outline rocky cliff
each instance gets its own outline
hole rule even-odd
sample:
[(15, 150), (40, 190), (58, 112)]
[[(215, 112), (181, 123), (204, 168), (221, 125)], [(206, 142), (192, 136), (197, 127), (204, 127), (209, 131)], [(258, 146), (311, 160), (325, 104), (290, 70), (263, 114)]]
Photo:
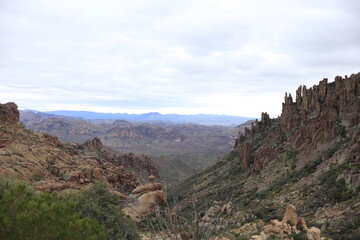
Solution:
[(113, 189), (122, 193), (129, 193), (138, 186), (142, 182), (146, 182), (148, 176), (153, 175), (158, 177), (158, 173), (149, 156), (144, 155), (136, 155), (131, 153), (125, 154), (120, 154), (107, 147), (103, 146), (101, 140), (97, 138), (86, 142), (82, 144), (70, 143), (65, 144), (60, 142), (57, 137), (45, 134), (36, 133), (25, 128), (19, 121), (19, 112), (16, 104), (12, 103), (0, 104), (0, 174), (10, 176), (30, 182), (33, 187), (38, 190), (55, 191), (60, 191), (66, 189), (79, 189), (98, 180), (102, 180), (108, 183)]
[[(286, 93), (280, 117), (272, 119), (268, 114), (263, 113), (261, 119), (254, 122), (252, 126), (242, 131), (237, 139), (233, 150), (223, 159), (209, 168), (193, 176), (182, 183), (171, 188), (169, 194), (169, 200), (178, 199), (179, 214), (185, 218), (193, 208), (201, 220), (207, 211), (215, 202), (221, 205), (232, 202), (233, 210), (231, 216), (217, 216), (213, 222), (213, 229), (229, 229), (238, 227), (261, 219), (265, 221), (282, 217), (284, 208), (290, 204), (295, 206), (299, 214), (307, 219), (310, 225), (316, 225), (325, 236), (335, 239), (359, 239), (360, 235), (360, 97), (360, 73), (337, 78), (331, 83), (326, 78), (311, 88), (300, 86), (294, 95)], [(294, 239), (305, 232), (292, 234), (290, 239)], [(269, 229), (275, 226), (280, 225), (271, 221)], [(242, 239), (247, 239), (251, 237), (250, 232), (248, 238), (244, 235)], [(314, 239), (309, 236), (300, 239)], [(228, 239), (236, 239), (236, 235), (232, 237)], [(262, 239), (263, 235), (255, 239)]]
[[(294, 102), (291, 94), (286, 93), (284, 101), (282, 105), (282, 113), (280, 119), (272, 120), (267, 113), (262, 113), (261, 121), (256, 120), (251, 129), (246, 129), (244, 134), (241, 133), (235, 144), (235, 148), (239, 149), (241, 153), (239, 157), (240, 164), (243, 169), (251, 169), (251, 171), (257, 171), (262, 169), (282, 151), (283, 145), (283, 139), (287, 141), (288, 145), (292, 150), (306, 152), (306, 156), (301, 158), (298, 165), (302, 165), (307, 161), (309, 154), (313, 154), (321, 148), (327, 148), (336, 141), (351, 137), (355, 149), (358, 139), (358, 128), (360, 116), (360, 89), (359, 84), (360, 78), (360, 74), (354, 74), (349, 77), (336, 77), (334, 82), (328, 83), (328, 79), (324, 79), (312, 87), (300, 86), (296, 92), (296, 97)], [(266, 134), (269, 141), (265, 141), (260, 147), (253, 140)], [(250, 142), (254, 143), (250, 146)]]

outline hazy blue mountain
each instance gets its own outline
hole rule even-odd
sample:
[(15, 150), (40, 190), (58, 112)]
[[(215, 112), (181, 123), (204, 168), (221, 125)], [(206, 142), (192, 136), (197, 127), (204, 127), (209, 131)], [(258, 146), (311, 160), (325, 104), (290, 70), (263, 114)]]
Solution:
[(163, 121), (177, 123), (193, 123), (205, 125), (212, 125), (235, 126), (241, 124), (254, 118), (235, 116), (220, 115), (210, 114), (185, 115), (175, 114), (161, 114), (157, 112), (153, 112), (142, 114), (113, 113), (102, 113), (86, 111), (49, 111), (45, 113), (71, 117), (76, 117), (83, 118), (89, 120), (97, 120), (120, 119), (131, 121), (146, 122)]

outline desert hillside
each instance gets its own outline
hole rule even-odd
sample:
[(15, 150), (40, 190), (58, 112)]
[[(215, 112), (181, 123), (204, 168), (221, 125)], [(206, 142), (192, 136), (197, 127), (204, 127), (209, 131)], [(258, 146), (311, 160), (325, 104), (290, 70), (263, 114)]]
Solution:
[(0, 104), (0, 162), (1, 166), (0, 170), (0, 174), (17, 178), (29, 182), (38, 190), (59, 191), (66, 189), (79, 189), (98, 180), (103, 180), (122, 193), (129, 193), (140, 184), (147, 181), (147, 177), (151, 175), (158, 176), (158, 171), (149, 157), (145, 155), (121, 154), (107, 147), (103, 146), (101, 141), (98, 137), (81, 144), (60, 142), (57, 137), (50, 135), (34, 132), (25, 128), (23, 124), (19, 123), (19, 112), (15, 103)]
[[(244, 240), (248, 234), (261, 234), (261, 227), (247, 233), (239, 231), (230, 235), (231, 230), (250, 222), (265, 221), (275, 218), (281, 219), (287, 205), (291, 204), (296, 207), (297, 213), (307, 219), (308, 223), (318, 227), (324, 235), (336, 239), (360, 239), (360, 233), (360, 85), (360, 74), (354, 74), (349, 77), (336, 77), (332, 83), (325, 79), (313, 87), (300, 86), (294, 95), (286, 93), (280, 117), (273, 119), (263, 112), (261, 119), (239, 136), (233, 150), (221, 161), (207, 169), (191, 177), (179, 185), (170, 189), (170, 196), (180, 209), (179, 214), (185, 217), (195, 211), (198, 215), (199, 226), (216, 226), (216, 229), (222, 228), (226, 239), (239, 239), (234, 237), (242, 235)], [(232, 207), (232, 213), (227, 215), (221, 210), (229, 203)], [(282, 237), (289, 236), (282, 232)]]
[[(294, 95), (286, 93), (280, 118), (272, 118), (266, 113), (261, 113), (261, 118), (239, 132), (232, 150), (210, 167), (193, 175), (177, 185), (172, 185), (163, 191), (164, 185), (156, 180), (160, 175), (150, 157), (131, 153), (122, 154), (104, 146), (100, 138), (94, 138), (83, 143), (62, 143), (54, 136), (28, 130), (19, 120), (19, 112), (15, 103), (0, 104), (0, 174), (28, 182), (33, 190), (62, 193), (66, 190), (81, 190), (79, 196), (86, 194), (86, 190), (107, 192), (109, 198), (122, 199), (116, 206), (117, 210), (128, 216), (137, 225), (130, 231), (137, 240), (141, 231), (141, 239), (206, 239), (217, 240), (260, 239), (302, 239), (315, 240), (338, 239), (359, 239), (360, 235), (360, 74), (336, 78), (332, 83), (325, 79), (312, 87), (300, 86)], [(144, 126), (152, 129), (142, 131), (143, 124), (138, 131), (165, 140), (177, 141), (182, 136), (169, 132), (166, 127)], [(79, 127), (79, 120), (47, 118), (46, 123), (62, 124), (67, 121)], [(115, 130), (109, 133), (121, 133), (120, 129), (130, 123), (120, 121), (112, 123)], [(5, 192), (13, 190), (1, 182)], [(91, 125), (86, 122), (80, 122), (84, 128)], [(190, 136), (195, 128), (191, 126), (188, 130)], [(125, 136), (133, 137), (132, 133)], [(195, 126), (200, 129), (205, 127)]]

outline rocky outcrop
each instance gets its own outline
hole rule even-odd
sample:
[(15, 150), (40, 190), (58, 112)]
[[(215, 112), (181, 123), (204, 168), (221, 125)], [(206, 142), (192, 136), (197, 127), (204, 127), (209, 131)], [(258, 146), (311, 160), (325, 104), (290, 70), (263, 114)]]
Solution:
[(285, 214), (283, 219), (281, 222), (276, 219), (270, 221), (270, 224), (263, 226), (263, 230), (261, 231), (259, 235), (252, 236), (250, 239), (256, 239), (260, 240), (273, 239), (279, 238), (280, 239), (291, 239), (292, 235), (296, 234), (300, 236), (302, 235), (303, 239), (314, 240), (326, 240), (324, 239), (330, 240), (329, 238), (321, 237), (321, 229), (314, 227), (308, 228), (304, 219), (305, 218), (299, 218), (296, 213), (296, 208), (289, 204), (286, 208)]
[(259, 122), (257, 118), (254, 122), (251, 123), (251, 128), (245, 127), (244, 130), (239, 133), (239, 136), (235, 143), (235, 148), (240, 146), (239, 145), (247, 138), (245, 137), (252, 137), (264, 131), (272, 122), (268, 113), (264, 112), (262, 112), (261, 115), (261, 119)]
[(335, 78), (335, 82), (329, 83), (326, 78), (319, 82), (319, 85), (315, 85), (309, 89), (305, 86), (300, 86), (296, 92), (296, 100), (294, 103), (291, 96), (286, 94), (281, 117), (281, 124), (286, 131), (292, 131), (299, 127), (301, 127), (300, 131), (303, 131), (315, 122), (317, 126), (323, 126), (320, 130), (329, 133), (325, 140), (330, 141), (334, 139), (339, 133), (336, 128), (336, 120), (340, 119), (343, 125), (350, 127), (358, 124), (360, 107), (359, 101), (360, 93), (360, 74), (354, 74), (349, 77), (345, 76), (345, 78), (338, 76)]
[(152, 191), (161, 190), (163, 188), (163, 184), (156, 182), (154, 182), (155, 176), (151, 175), (150, 177), (149, 175), (149, 183), (145, 184), (146, 185), (139, 186), (132, 191), (131, 194), (140, 194)]
[[(266, 113), (262, 113), (262, 117), (260, 122), (256, 120), (251, 129), (245, 129), (245, 133), (240, 135), (236, 141), (235, 148), (239, 150), (239, 161), (242, 169), (249, 169), (251, 173), (263, 169), (266, 165), (277, 157), (279, 153), (283, 151), (282, 145), (286, 142), (292, 150), (297, 150), (301, 149), (305, 152), (310, 153), (324, 144), (324, 149), (328, 148), (331, 144), (348, 136), (355, 136), (354, 130), (359, 123), (360, 119), (360, 73), (344, 78), (337, 76), (334, 82), (328, 84), (328, 79), (324, 79), (310, 89), (305, 86), (300, 86), (296, 92), (295, 101), (291, 94), (286, 93), (282, 109), (281, 118), (272, 120)], [(263, 142), (259, 143), (259, 139), (263, 139)], [(274, 129), (270, 131), (265, 130), (270, 128)], [(303, 163), (307, 160), (304, 158)]]
[[(101, 140), (97, 138), (88, 141), (81, 145), (73, 143), (61, 143), (57, 137), (45, 134), (35, 133), (25, 128), (22, 124), (18, 123), (19, 114), (16, 104), (12, 103), (0, 105), (1, 110), (0, 127), (0, 174), (13, 176), (26, 181), (33, 185), (35, 189), (43, 191), (61, 191), (67, 189), (80, 189), (99, 180), (105, 181), (113, 190), (123, 194), (128, 194), (137, 187), (150, 175), (158, 176), (157, 170), (149, 157), (145, 155), (125, 154), (118, 153), (109, 148), (103, 146)], [(125, 171), (131, 167), (132, 171)]]
[(198, 226), (203, 229), (200, 231), (206, 231), (210, 229), (218, 229), (222, 227), (224, 227), (228, 225), (233, 222), (230, 219), (233, 213), (233, 205), (232, 201), (225, 203), (221, 201), (214, 201), (211, 205), (207, 210), (202, 218), (198, 220)]
[(0, 122), (11, 123), (18, 123), (19, 121), (19, 112), (15, 103), (11, 102), (4, 104), (0, 104)]
[(135, 155), (134, 153), (128, 153), (123, 155), (122, 156), (121, 161), (121, 165), (125, 167), (126, 168), (130, 168), (135, 169), (141, 174), (145, 173), (144, 178), (144, 179), (151, 175), (155, 176), (155, 178), (159, 178), (159, 173), (157, 169), (149, 156), (143, 154), (139, 155)]
[(264, 134), (269, 127), (273, 124), (274, 120), (270, 119), (269, 115), (266, 113), (261, 113), (261, 121), (256, 120), (252, 125), (251, 129), (245, 127), (245, 133), (240, 132), (239, 136), (235, 143), (235, 149), (239, 149), (240, 153), (238, 158), (240, 163), (240, 167), (243, 169), (250, 169), (251, 172), (258, 171), (262, 169), (271, 161), (275, 158), (278, 151), (274, 146), (267, 146), (265, 145), (259, 148), (254, 151), (254, 146), (251, 142), (250, 138), (254, 138), (260, 134)]
[(94, 149), (99, 149), (103, 147), (101, 140), (98, 138), (94, 138), (94, 139), (86, 141), (86, 142), (81, 145), (84, 147)]
[(145, 185), (137, 187), (127, 198), (128, 202), (128, 207), (123, 208), (123, 212), (136, 222), (141, 221), (143, 218), (151, 213), (155, 212), (158, 207), (163, 206), (166, 202), (166, 192), (161, 190), (162, 184), (154, 181), (155, 177), (153, 176), (149, 176), (149, 183)]

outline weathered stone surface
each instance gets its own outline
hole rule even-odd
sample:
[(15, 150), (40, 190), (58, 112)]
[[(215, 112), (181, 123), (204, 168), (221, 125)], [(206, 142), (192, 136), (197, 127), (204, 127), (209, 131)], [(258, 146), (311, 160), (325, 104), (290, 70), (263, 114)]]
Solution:
[(163, 184), (154, 182), (150, 182), (150, 183), (140, 186), (139, 186), (136, 188), (130, 193), (135, 194), (136, 194), (148, 192), (150, 191), (161, 190), (163, 186)]
[[(256, 171), (262, 170), (266, 165), (277, 157), (283, 150), (279, 145), (286, 143), (294, 150), (300, 149), (303, 152), (309, 152), (314, 151), (321, 146), (325, 149), (329, 147), (334, 141), (339, 141), (347, 136), (357, 136), (358, 134), (348, 131), (354, 131), (360, 120), (360, 73), (343, 78), (341, 77), (336, 77), (334, 82), (328, 84), (328, 79), (323, 79), (319, 84), (309, 88), (305, 86), (300, 86), (296, 92), (295, 103), (291, 94), (286, 93), (282, 109), (282, 113), (279, 120), (271, 120), (266, 113), (262, 113), (261, 121), (255, 121), (251, 129), (245, 129), (245, 134), (240, 134), (235, 143), (235, 148), (241, 151), (238, 158), (242, 169), (249, 169), (250, 174)], [(275, 131), (265, 131), (274, 123), (279, 124), (272, 129), (278, 129)], [(354, 140), (353, 149), (357, 151), (359, 144)], [(258, 139), (264, 139), (267, 134), (267, 141), (263, 141), (261, 144), (257, 143)], [(300, 166), (304, 166), (306, 159), (300, 160)]]
[(304, 230), (308, 240), (319, 240), (326, 239), (321, 237), (321, 229), (314, 227), (308, 228), (304, 219), (297, 216), (296, 209), (293, 205), (287, 205), (284, 216), (281, 222), (276, 219), (270, 220), (270, 224), (263, 226), (262, 230), (260, 235), (254, 235), (249, 239), (265, 239), (263, 240), (270, 239), (293, 239), (293, 234), (298, 234)]
[(133, 190), (131, 194), (129, 195), (128, 200), (129, 202), (127, 207), (123, 208), (123, 212), (135, 221), (140, 221), (144, 217), (155, 211), (157, 207), (162, 206), (166, 203), (166, 192), (162, 191), (161, 189), (163, 185), (160, 183), (154, 182), (155, 178), (154, 176), (149, 176), (149, 183), (145, 185), (140, 186)]
[(80, 171), (70, 171), (72, 172), (68, 172), (62, 176), (63, 179), (68, 182), (78, 182), (80, 179), (80, 175), (83, 173)]
[(315, 118), (320, 119), (324, 123), (330, 120), (335, 122), (337, 117), (346, 121), (351, 126), (359, 122), (359, 90), (360, 74), (353, 75), (349, 78), (336, 77), (334, 83), (328, 83), (327, 79), (320, 81), (319, 85), (315, 85), (311, 88), (307, 89), (306, 86), (300, 87), (296, 92), (296, 102), (294, 103), (291, 96), (286, 94), (281, 117), (282, 125), (288, 132), (301, 125), (306, 126), (308, 121)]
[[(158, 176), (157, 170), (149, 157), (145, 155), (125, 154), (118, 153), (109, 148), (102, 146), (100, 139), (94, 139), (81, 145), (74, 143), (61, 143), (56, 136), (45, 134), (35, 133), (25, 128), (22, 124), (18, 123), (18, 113), (16, 104), (12, 103), (0, 104), (0, 175), (10, 175), (30, 183), (38, 190), (55, 191), (61, 191), (68, 188), (75, 189), (80, 189), (98, 180), (102, 180), (108, 183), (110, 187), (119, 192), (128, 194), (151, 175)], [(126, 172), (127, 167), (132, 167), (133, 172)]]
[(18, 107), (15, 103), (11, 102), (4, 104), (0, 104), (0, 122), (13, 123), (18, 123), (19, 121), (19, 114)]
[(240, 152), (239, 156), (240, 164), (242, 169), (247, 169), (251, 166), (250, 157), (251, 147), (249, 142), (247, 141), (246, 141), (240, 145), (239, 148), (241, 152)]
[(92, 173), (92, 178), (96, 179), (94, 180), (99, 180), (104, 179), (103, 174), (104, 174), (102, 169), (98, 167), (94, 169)]
[(287, 223), (293, 225), (291, 226), (296, 226), (298, 223), (298, 217), (297, 215), (295, 206), (291, 205), (288, 205), (285, 210), (285, 213), (283, 218), (282, 223)]
[(91, 148), (98, 149), (102, 147), (103, 146), (101, 140), (98, 138), (94, 138), (94, 139), (87, 141), (81, 145), (87, 148)]
[(112, 193), (113, 193), (119, 197), (120, 198), (125, 199), (128, 197), (126, 195), (117, 191), (112, 191)]

